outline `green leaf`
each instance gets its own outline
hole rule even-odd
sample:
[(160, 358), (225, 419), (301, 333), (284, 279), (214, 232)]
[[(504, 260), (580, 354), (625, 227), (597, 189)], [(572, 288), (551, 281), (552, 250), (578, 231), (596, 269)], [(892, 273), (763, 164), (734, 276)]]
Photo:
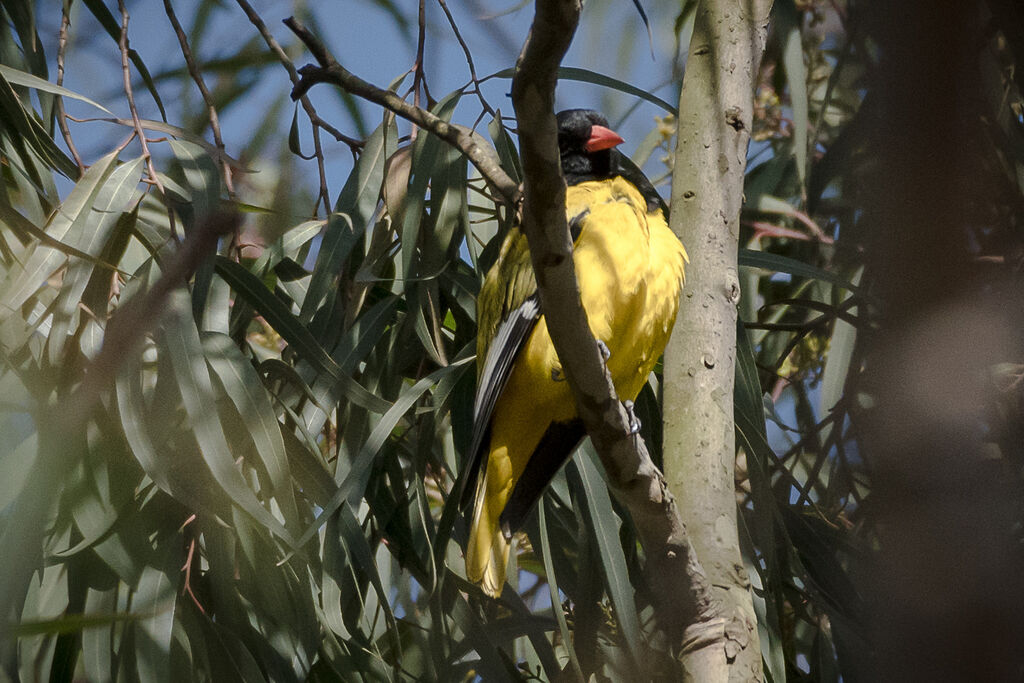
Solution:
[(89, 104), (114, 117), (114, 114), (100, 104), (89, 98), (57, 85), (29, 73), (0, 64), (0, 74), (11, 84), (32, 88), (60, 96), (78, 100)]
[(132, 600), (133, 612), (151, 615), (135, 623), (135, 658), (140, 679), (144, 681), (169, 682), (175, 680), (170, 668), (172, 628), (174, 624), (177, 600), (178, 581), (182, 575), (180, 569), (183, 558), (182, 546), (172, 540), (167, 546), (156, 566), (145, 566)]
[(216, 260), (216, 272), (242, 297), (261, 313), (267, 321), (289, 344), (292, 348), (321, 372), (330, 376), (338, 385), (347, 398), (356, 404), (371, 411), (382, 413), (387, 411), (391, 404), (369, 392), (346, 374), (320, 345), (306, 327), (288, 309), (286, 305), (264, 286), (262, 282), (241, 265), (219, 255)]
[(760, 385), (755, 358), (748, 334), (742, 320), (737, 317), (737, 355), (734, 394), (734, 410), (738, 413), (742, 413), (751, 424), (760, 424), (764, 434), (764, 410), (762, 400), (763, 392)]
[(250, 362), (246, 360), (230, 338), (223, 334), (207, 333), (202, 338), (203, 350), (220, 388), (234, 407), (246, 429), (243, 437), (252, 441), (256, 453), (266, 472), (272, 487), (271, 492), (276, 499), (287, 525), (298, 525), (298, 513), (293, 493), (287, 452), (276, 415), (259, 376)]
[(205, 363), (198, 331), (191, 316), (191, 304), (187, 292), (179, 290), (170, 294), (163, 326), (164, 352), (169, 354), (186, 412), (190, 420), (192, 433), (199, 445), (202, 456), (214, 478), (234, 504), (246, 512), (255, 520), (294, 547), (294, 539), (281, 523), (262, 506), (236, 466), (215, 405), (209, 371)]
[(579, 683), (584, 683), (585, 679), (573, 643), (573, 639), (570, 633), (558, 591), (558, 587), (551, 552), (545, 509), (545, 503), (543, 499), (537, 508), (541, 545), (541, 551), (545, 572), (545, 576), (549, 589), (552, 612), (556, 620), (562, 640), (562, 645), (568, 654), (570, 663)]
[(359, 234), (369, 221), (379, 196), (384, 176), (384, 165), (389, 153), (397, 147), (397, 131), (393, 122), (384, 121), (371, 135), (340, 194), (323, 236), (307, 294), (303, 302), (300, 317), (303, 321), (308, 322), (324, 300), (346, 262)]
[(77, 177), (79, 168), (56, 144), (49, 133), (36, 116), (19, 98), (12, 86), (0, 72), (0, 115), (0, 130), (7, 129), (11, 134), (14, 144), (19, 147), (26, 145), (37, 154), (51, 168), (55, 169), (69, 178)]
[[(409, 184), (404, 203), (403, 222), (400, 233), (402, 253), (402, 276), (408, 279), (425, 274), (417, 271), (415, 259), (420, 246), (419, 233), (423, 218), (427, 190), (431, 180), (439, 170), (443, 174), (445, 170), (440, 163), (444, 155), (442, 148), (443, 142), (434, 135), (420, 135), (413, 146), (412, 161)], [(463, 91), (451, 92), (434, 106), (433, 113), (446, 122), (450, 119)]]
[[(93, 220), (93, 213), (98, 194), (108, 178), (114, 172), (117, 155), (117, 150), (102, 158), (89, 168), (47, 224), (46, 231), (53, 240), (63, 240), (67, 238), (77, 241)], [(66, 257), (59, 251), (46, 246), (34, 250), (23, 266), (11, 270), (4, 286), (3, 308), (9, 309), (5, 312), (0, 307), (0, 320), (9, 312), (19, 309), (44, 284)]]
[(64, 346), (65, 338), (71, 331), (72, 324), (77, 318), (79, 303), (92, 276), (95, 259), (102, 253), (114, 230), (124, 208), (130, 203), (137, 200), (139, 178), (144, 160), (140, 157), (124, 164), (113, 171), (96, 194), (94, 202), (87, 214), (87, 219), (77, 231), (77, 235), (68, 235), (68, 239), (74, 239), (76, 246), (91, 257), (91, 259), (71, 261), (65, 273), (51, 328), (49, 350), (51, 363), (57, 365)]
[[(201, 148), (204, 152), (217, 161), (229, 164), (233, 168), (244, 173), (255, 173), (256, 171), (243, 165), (241, 161), (225, 153), (199, 135), (177, 126), (161, 121), (139, 118), (139, 124), (142, 129), (163, 133), (188, 142)], [(111, 123), (130, 128), (135, 128), (135, 123), (132, 119), (110, 118), (97, 118), (88, 120)]]
[[(124, 436), (134, 457), (157, 487), (194, 509), (201, 509), (205, 507), (194, 489), (186, 484), (187, 479), (181, 472), (183, 463), (180, 458), (162, 457), (157, 445), (162, 443), (161, 439), (154, 440), (149, 433), (146, 410), (147, 402), (143, 389), (139, 361), (132, 363), (124, 363), (116, 378), (116, 394), (118, 411)], [(155, 398), (153, 411), (160, 413), (163, 407), (169, 412), (174, 411), (172, 406), (163, 406)], [(157, 414), (163, 424), (170, 420), (171, 414)]]
[(576, 478), (583, 492), (584, 514), (601, 559), (601, 567), (609, 597), (614, 605), (618, 625), (625, 640), (632, 663), (637, 671), (642, 671), (644, 660), (641, 654), (641, 636), (633, 592), (623, 551), (619, 538), (619, 521), (613, 509), (606, 485), (593, 461), (593, 451), (588, 441), (574, 457), (567, 471), (570, 480)]
[(377, 455), (398, 423), (423, 395), (446, 373), (452, 371), (452, 366), (438, 370), (417, 382), (401, 394), (398, 399), (380, 419), (354, 459), (344, 480), (323, 510), (300, 538), (299, 546), (302, 546), (311, 539), (335, 511), (346, 502), (351, 506), (356, 506), (363, 495), (372, 465)]
[(184, 178), (190, 192), (191, 207), (195, 221), (201, 221), (215, 210), (219, 204), (221, 188), (220, 172), (213, 160), (202, 147), (187, 141), (181, 141), (170, 139), (168, 143), (182, 168)]
[(503, 169), (517, 182), (521, 182), (523, 174), (520, 158), (514, 142), (499, 118), (495, 116), (488, 125), (488, 130), (497, 152)]
[(298, 104), (296, 103), (294, 107), (292, 120), (289, 128), (288, 143), (289, 150), (293, 153), (305, 159), (308, 158), (302, 153), (300, 135), (298, 125)]
[[(81, 632), (82, 646), (82, 660), (85, 678), (94, 683), (111, 683), (113, 679), (114, 655), (117, 650), (112, 628), (89, 628), (86, 623), (74, 629)], [(105, 619), (108, 623), (122, 616), (133, 619), (138, 618), (135, 614), (117, 614), (118, 587), (116, 585), (110, 588), (98, 590), (93, 588), (87, 589), (83, 615), (76, 617), (83, 620), (98, 619)]]
[(483, 625), (470, 608), (464, 597), (460, 595), (455, 598), (452, 610), (452, 616), (475, 651), (479, 654), (480, 658), (476, 665), (477, 669), (475, 673), (483, 680), (496, 683), (506, 682), (511, 683), (512, 679), (504, 664), (504, 660), (493, 643), (484, 630)]
[(395, 637), (393, 644), (398, 661), (401, 661), (401, 643), (397, 640), (396, 621), (389, 603), (390, 597), (384, 589), (378, 569), (372, 555), (371, 549), (361, 528), (348, 507), (343, 506), (338, 509), (339, 524), (338, 529), (342, 542), (348, 554), (369, 580), (377, 595), (380, 608), (384, 614), (385, 620), (391, 632)]
[(39, 228), (7, 204), (0, 203), (0, 225), (16, 233), (21, 233), (22, 238), (38, 240), (45, 246), (55, 249), (67, 255), (76, 257), (110, 269), (115, 270), (114, 266), (94, 258), (88, 254), (70, 245), (55, 239), (46, 233), (43, 229)]
[[(824, 416), (834, 408), (842, 397), (846, 384), (856, 343), (857, 327), (838, 317), (835, 321), (822, 375), (818, 407), (820, 416)], [(825, 443), (832, 426), (828, 425), (824, 428), (820, 438)], [(863, 266), (854, 275), (853, 280), (859, 285)], [(849, 315), (856, 316), (859, 310), (854, 306), (846, 310)], [(846, 299), (853, 294), (847, 294)]]

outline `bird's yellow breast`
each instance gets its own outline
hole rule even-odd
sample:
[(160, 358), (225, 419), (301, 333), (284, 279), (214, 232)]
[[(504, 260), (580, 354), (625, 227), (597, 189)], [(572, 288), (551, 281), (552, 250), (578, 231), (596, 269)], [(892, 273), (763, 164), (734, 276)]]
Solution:
[[(685, 250), (667, 225), (660, 211), (647, 213), (645, 200), (631, 183), (617, 176), (614, 180), (585, 182), (569, 187), (567, 194), (567, 217), (580, 222), (580, 232), (574, 248), (573, 257), (583, 305), (593, 334), (608, 347), (611, 354), (607, 364), (620, 398), (634, 400), (665, 347), (676, 315), (686, 259)], [(510, 384), (521, 374), (521, 381), (532, 383), (535, 395), (560, 404), (558, 412), (570, 411), (556, 419), (569, 419), (574, 413), (567, 386), (552, 379), (552, 370), (558, 377), (560, 368), (543, 316), (532, 334), (510, 380)]]

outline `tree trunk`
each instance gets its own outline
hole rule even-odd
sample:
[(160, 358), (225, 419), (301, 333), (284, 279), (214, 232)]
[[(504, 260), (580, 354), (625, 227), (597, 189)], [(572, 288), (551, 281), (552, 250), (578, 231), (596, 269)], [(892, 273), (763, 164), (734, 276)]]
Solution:
[(677, 493), (681, 515), (719, 603), (724, 622), (720, 635), (680, 654), (685, 680), (702, 682), (761, 680), (761, 656), (748, 576), (740, 554), (734, 486), (735, 443), (733, 405), (736, 314), (740, 291), (737, 270), (739, 221), (756, 74), (764, 48), (771, 0), (704, 0), (698, 7), (680, 101), (672, 194), (671, 226), (689, 251), (691, 261), (677, 322), (665, 358), (665, 469), (670, 489)]

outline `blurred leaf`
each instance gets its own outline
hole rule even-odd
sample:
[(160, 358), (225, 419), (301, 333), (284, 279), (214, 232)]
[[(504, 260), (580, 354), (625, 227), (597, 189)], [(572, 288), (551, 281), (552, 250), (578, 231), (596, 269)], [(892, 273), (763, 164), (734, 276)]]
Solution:
[[(821, 390), (818, 406), (820, 415), (825, 415), (833, 410), (843, 395), (857, 338), (857, 327), (841, 319), (835, 319), (834, 325), (822, 375)], [(856, 284), (860, 283), (862, 270), (858, 270), (853, 279)], [(858, 315), (858, 307), (851, 307), (846, 310), (851, 315)], [(827, 440), (827, 431), (820, 437)]]
[(807, 71), (804, 61), (803, 45), (800, 26), (803, 18), (797, 10), (793, 0), (781, 0), (775, 7), (775, 16), (779, 22), (776, 30), (782, 42), (782, 61), (786, 73), (793, 114), (793, 145), (798, 175), (801, 185), (806, 184), (807, 172), (809, 119), (809, 110), (807, 86)]
[(31, 74), (0, 64), (0, 75), (13, 85), (19, 85), (32, 88), (53, 94), (85, 102), (113, 116), (114, 114), (98, 103), (84, 96)]
[(854, 292), (861, 291), (856, 285), (840, 276), (791, 258), (773, 253), (740, 248), (739, 253), (739, 265), (786, 273), (800, 277), (813, 278), (834, 284)]

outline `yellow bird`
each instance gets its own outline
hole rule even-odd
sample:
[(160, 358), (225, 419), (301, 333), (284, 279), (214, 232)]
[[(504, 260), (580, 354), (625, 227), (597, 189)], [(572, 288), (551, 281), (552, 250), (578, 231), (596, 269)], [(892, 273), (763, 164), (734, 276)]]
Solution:
[[(467, 577), (492, 597), (500, 596), (505, 580), (512, 533), (521, 526), (549, 482), (585, 435), (541, 310), (526, 237), (514, 227), (505, 238), (496, 262), (487, 275), (478, 298), (478, 384), (468, 465), (471, 469), (460, 494), (463, 507), (473, 500), (466, 561)], [(688, 255), (667, 225), (659, 195), (635, 165), (613, 148), (624, 140), (608, 128), (607, 120), (598, 112), (576, 109), (557, 114), (562, 171), (567, 184), (567, 218), (574, 242), (573, 255), (582, 301), (592, 333), (603, 345), (617, 394), (622, 400), (635, 400), (666, 345), (675, 319)], [(480, 471), (473, 498), (470, 493)]]

